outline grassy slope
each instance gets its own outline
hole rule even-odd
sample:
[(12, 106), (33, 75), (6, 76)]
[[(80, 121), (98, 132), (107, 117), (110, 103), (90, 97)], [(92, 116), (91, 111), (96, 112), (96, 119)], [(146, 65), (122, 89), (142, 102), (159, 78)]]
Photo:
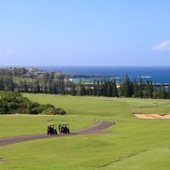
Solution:
[(117, 115), (122, 116), (127, 115), (127, 114), (136, 112), (143, 113), (156, 113), (160, 114), (165, 113), (170, 113), (170, 100), (150, 99), (138, 99), (116, 98), (96, 97), (79, 97), (65, 96), (45, 95), (37, 95), (25, 94), (24, 96), (28, 97), (29, 98), (34, 101), (37, 101), (43, 104), (48, 103), (50, 103), (57, 107), (61, 107), (65, 110), (66, 110), (68, 115), (69, 114), (74, 115), (74, 114), (79, 115), (85, 114), (86, 115), (98, 115), (113, 116)]
[[(133, 117), (132, 113), (136, 112), (145, 113), (169, 113), (169, 108), (170, 104), (169, 100), (154, 100), (102, 98), (74, 97), (65, 96), (35, 95), (24, 94), (32, 100), (42, 103), (49, 103), (53, 104), (57, 107), (61, 107), (67, 111), (69, 115), (61, 117), (62, 116), (1, 116), (0, 123), (0, 129), (10, 128), (7, 124), (13, 125), (13, 131), (11, 127), (10, 132), (6, 132), (7, 136), (19, 134), (43, 133), (45, 124), (50, 121), (69, 121), (72, 129), (75, 129), (92, 124), (95, 121), (116, 121), (116, 126), (109, 128), (113, 133), (101, 135), (89, 135), (75, 136), (60, 138), (47, 139), (32, 141), (5, 146), (0, 148), (0, 157), (4, 159), (5, 162), (0, 162), (0, 169), (20, 169), (24, 170), (33, 169), (40, 169), (45, 170), (53, 168), (62, 170), (67, 169), (86, 170), (84, 169), (95, 170), (109, 170), (113, 169), (120, 170), (134, 169), (136, 170), (140, 169), (149, 170), (170, 169), (169, 156), (170, 158), (170, 135), (169, 137), (170, 125), (169, 120), (144, 120)], [(0, 133), (1, 137), (5, 135), (5, 133)]]

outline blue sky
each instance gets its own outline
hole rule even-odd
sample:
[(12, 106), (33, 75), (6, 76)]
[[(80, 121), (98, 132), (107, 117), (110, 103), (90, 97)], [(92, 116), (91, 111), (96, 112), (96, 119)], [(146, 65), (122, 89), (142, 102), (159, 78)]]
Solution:
[(0, 66), (169, 66), (170, 60), (170, 9), (170, 0), (163, 0), (159, 1), (153, 0), (82, 0), (0, 0)]

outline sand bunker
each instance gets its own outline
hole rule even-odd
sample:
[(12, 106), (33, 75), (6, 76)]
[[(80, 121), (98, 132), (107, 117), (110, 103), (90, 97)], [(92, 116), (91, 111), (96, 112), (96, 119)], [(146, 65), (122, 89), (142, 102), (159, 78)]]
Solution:
[(170, 119), (170, 114), (161, 114), (163, 115), (155, 114), (145, 114), (139, 113), (135, 113), (134, 116), (138, 117), (136, 118), (150, 119)]

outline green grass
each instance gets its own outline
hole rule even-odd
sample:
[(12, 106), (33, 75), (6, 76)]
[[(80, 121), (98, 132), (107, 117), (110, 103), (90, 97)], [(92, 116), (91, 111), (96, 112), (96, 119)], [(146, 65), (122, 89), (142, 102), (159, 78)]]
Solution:
[(152, 99), (140, 99), (128, 98), (130, 99), (124, 98), (118, 98), (96, 97), (79, 97), (67, 96), (45, 95), (38, 95), (24, 94), (24, 96), (34, 101), (36, 101), (42, 104), (50, 103), (54, 105), (56, 107), (60, 107), (66, 110), (67, 114), (75, 115), (92, 115), (109, 116), (113, 116), (117, 115), (122, 116), (128, 115), (135, 112), (144, 113), (151, 113), (164, 114), (162, 113), (170, 114), (170, 100)]
[(70, 130), (74, 130), (82, 128), (94, 124), (96, 118), (90, 117), (80, 116), (73, 115), (65, 116), (58, 116), (60, 115), (53, 116), (47, 115), (49, 116), (43, 115), (10, 115), (2, 116), (4, 115), (0, 116), (0, 128), (1, 130), (0, 137), (16, 136), (20, 135), (39, 134), (46, 134), (47, 126), (48, 124), (53, 123), (58, 124), (62, 122), (66, 122), (69, 123), (70, 127)]
[(32, 116), (24, 115), (0, 116), (0, 136), (14, 136), (18, 135), (44, 133), (46, 132), (46, 124), (49, 122), (53, 122), (57, 123), (63, 121), (69, 122), (70, 126), (72, 130), (88, 126), (98, 121), (115, 121), (116, 125), (108, 129), (112, 132), (108, 134), (97, 134), (73, 136), (58, 138), (54, 138), (37, 140), (14, 144), (0, 147), (0, 169), (7, 170), (13, 169), (22, 170), (46, 170), (50, 169), (65, 170), (159, 170), (161, 169), (166, 170), (170, 169), (169, 156), (170, 158), (170, 120), (154, 119), (139, 119), (133, 116), (134, 112), (145, 113), (169, 114), (170, 101), (168, 100), (131, 99), (124, 98), (82, 97), (39, 95), (25, 94), (23, 95), (32, 100), (42, 103), (51, 103), (57, 107), (61, 107), (66, 110), (68, 115), (64, 116), (40, 116), (42, 115)]

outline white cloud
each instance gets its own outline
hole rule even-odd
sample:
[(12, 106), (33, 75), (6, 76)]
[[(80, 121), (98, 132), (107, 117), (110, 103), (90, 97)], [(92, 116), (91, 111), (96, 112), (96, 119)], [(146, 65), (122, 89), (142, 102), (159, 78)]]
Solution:
[(170, 51), (170, 40), (165, 40), (167, 41), (163, 41), (158, 44), (153, 46), (153, 50), (156, 51)]

